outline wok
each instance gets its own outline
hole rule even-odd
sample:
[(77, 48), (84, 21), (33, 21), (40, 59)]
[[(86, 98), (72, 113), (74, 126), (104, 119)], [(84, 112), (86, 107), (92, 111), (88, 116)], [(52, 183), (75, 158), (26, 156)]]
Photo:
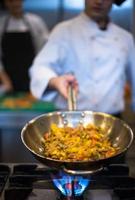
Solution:
[[(46, 165), (50, 167), (61, 169), (62, 167), (66, 172), (74, 174), (84, 174), (97, 172), (107, 165), (114, 162), (117, 157), (117, 159), (121, 156), (126, 153), (131, 144), (133, 140), (133, 133), (131, 129), (124, 121), (114, 117), (108, 114), (98, 112), (88, 111), (67, 111), (61, 112), (57, 112), (47, 113), (39, 116), (33, 119), (27, 123), (24, 127), (21, 132), (21, 138), (23, 143), (28, 150), (34, 155), (37, 160)], [(111, 157), (104, 159), (93, 161), (76, 161), (72, 162), (68, 161), (62, 161), (50, 158), (44, 156), (43, 135), (50, 130), (50, 127), (53, 122), (59, 126), (63, 126), (70, 125), (73, 127), (77, 126), (79, 124), (87, 125), (87, 124), (91, 123), (102, 128), (104, 130), (105, 134), (109, 139), (113, 145), (119, 147), (119, 150), (117, 154)]]

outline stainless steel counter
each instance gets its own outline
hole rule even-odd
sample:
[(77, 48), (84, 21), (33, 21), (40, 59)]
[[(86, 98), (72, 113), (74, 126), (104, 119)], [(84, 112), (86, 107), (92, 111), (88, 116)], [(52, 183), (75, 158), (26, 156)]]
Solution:
[(25, 124), (26, 123), (33, 118), (45, 113), (45, 112), (29, 111), (0, 111), (0, 129), (11, 128), (22, 128)]

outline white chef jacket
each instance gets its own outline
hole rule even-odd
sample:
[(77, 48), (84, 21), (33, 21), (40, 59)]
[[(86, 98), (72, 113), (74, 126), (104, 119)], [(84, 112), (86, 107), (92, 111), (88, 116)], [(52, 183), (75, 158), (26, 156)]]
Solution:
[[(0, 47), (1, 47), (1, 38), (2, 34), (4, 30), (5, 22), (8, 16), (9, 17), (8, 26), (7, 24), (6, 30), (7, 32), (16, 31), (21, 32), (29, 30), (31, 32), (35, 48), (36, 52), (38, 52), (47, 40), (48, 38), (49, 32), (47, 26), (43, 20), (42, 19), (42, 18), (37, 15), (31, 13), (28, 13), (24, 14), (25, 22), (22, 18), (18, 18), (18, 19), (12, 16), (5, 15), (0, 18)], [(2, 61), (0, 60), (0, 70), (3, 68)], [(0, 57), (1, 59), (1, 53), (1, 48), (0, 49)], [(27, 23), (25, 23), (26, 20)]]
[(97, 24), (82, 12), (79, 16), (59, 24), (54, 28), (46, 45), (41, 51), (34, 61), (34, 62), (30, 69), (31, 83), (31, 90), (34, 96), (41, 99), (54, 102), (59, 109), (67, 109), (67, 101), (56, 91), (48, 91), (47, 88), (49, 79), (56, 76), (72, 72), (75, 74), (79, 84), (79, 92), (77, 100), (77, 110), (89, 110), (109, 113), (114, 114), (120, 112), (124, 109), (124, 88), (126, 77), (126, 71), (128, 68), (128, 73), (133, 86), (133, 104), (135, 99), (135, 48), (133, 38), (131, 34), (125, 30), (111, 22), (108, 25), (107, 30), (100, 30)]

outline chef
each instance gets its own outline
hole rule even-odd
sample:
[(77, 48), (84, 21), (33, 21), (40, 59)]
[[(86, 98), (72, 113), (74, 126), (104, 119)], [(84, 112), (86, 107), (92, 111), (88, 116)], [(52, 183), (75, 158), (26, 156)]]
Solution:
[(113, 5), (113, 4), (120, 5), (125, 1), (123, 0), (85, 0), (85, 9), (81, 14), (73, 19), (68, 20), (57, 25), (52, 32), (46, 45), (38, 55), (34, 61), (30, 70), (31, 82), (31, 90), (34, 96), (41, 99), (53, 101), (59, 109), (67, 109), (67, 89), (70, 82), (72, 82), (78, 95), (77, 96), (77, 110), (89, 110), (109, 113), (115, 116), (119, 117), (124, 108), (124, 88), (126, 80), (126, 71), (128, 71), (130, 81), (132, 85), (132, 101), (134, 109), (135, 107), (135, 47), (133, 37), (130, 33), (112, 22), (109, 13)]
[(0, 68), (1, 68), (6, 72), (8, 76), (11, 80), (11, 83), (15, 92), (20, 91), (29, 91), (29, 80), (28, 69), (30, 66), (36, 54), (47, 40), (48, 36), (48, 29), (46, 25), (40, 17), (34, 14), (26, 13), (23, 12), (23, 0), (4, 0), (5, 7), (7, 8), (7, 12), (6, 15), (2, 16), (0, 19), (0, 59), (1, 57), (0, 64)]

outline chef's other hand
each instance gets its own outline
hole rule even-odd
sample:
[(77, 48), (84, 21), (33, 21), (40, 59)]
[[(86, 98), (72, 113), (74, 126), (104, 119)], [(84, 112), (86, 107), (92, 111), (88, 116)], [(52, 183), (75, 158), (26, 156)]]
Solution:
[(10, 79), (6, 72), (3, 70), (1, 70), (0, 73), (0, 83), (1, 81), (0, 86), (0, 96), (5, 94), (9, 92), (12, 92), (13, 91), (13, 87)]
[(53, 88), (57, 90), (63, 97), (67, 99), (68, 97), (68, 87), (70, 83), (71, 85), (71, 82), (76, 93), (77, 96), (78, 90), (78, 83), (74, 75), (69, 74), (65, 74), (67, 75), (64, 75), (56, 77), (50, 79), (49, 84), (48, 83), (49, 88)]

